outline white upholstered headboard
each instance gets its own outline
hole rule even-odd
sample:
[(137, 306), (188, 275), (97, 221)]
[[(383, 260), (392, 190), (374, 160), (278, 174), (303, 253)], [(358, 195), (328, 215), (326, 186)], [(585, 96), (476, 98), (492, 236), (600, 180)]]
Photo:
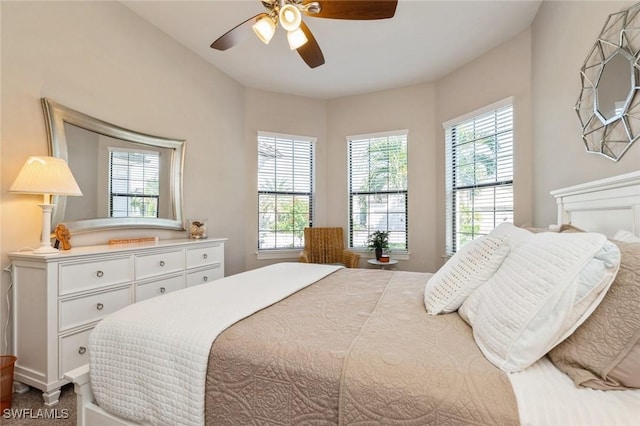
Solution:
[(632, 232), (636, 235), (640, 235), (640, 171), (621, 175), (551, 191), (557, 202), (558, 212), (557, 220), (559, 225), (569, 223), (579, 228), (593, 232), (599, 232), (611, 237), (619, 230), (623, 229)]

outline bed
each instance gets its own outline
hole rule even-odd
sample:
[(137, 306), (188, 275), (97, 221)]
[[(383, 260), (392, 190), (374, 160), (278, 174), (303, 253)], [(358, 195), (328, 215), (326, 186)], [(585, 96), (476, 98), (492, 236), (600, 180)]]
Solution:
[[(608, 391), (577, 387), (571, 377), (558, 369), (547, 355), (522, 371), (509, 373), (495, 367), (475, 342), (473, 329), (456, 313), (429, 316), (425, 311), (424, 292), (431, 274), (358, 269), (350, 270), (332, 266), (283, 263), (252, 271), (134, 305), (100, 323), (95, 339), (92, 334), (91, 363), (69, 374), (78, 397), (78, 425), (195, 424), (504, 424), (627, 424), (636, 419), (640, 403), (640, 390)], [(574, 226), (612, 236), (621, 229), (637, 235), (640, 228), (640, 173), (633, 173), (553, 191), (558, 204), (558, 225), (571, 222)]]

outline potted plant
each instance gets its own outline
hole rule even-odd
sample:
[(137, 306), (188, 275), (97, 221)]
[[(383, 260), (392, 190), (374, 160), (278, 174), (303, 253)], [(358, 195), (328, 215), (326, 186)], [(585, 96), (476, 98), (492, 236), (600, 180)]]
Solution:
[(388, 231), (376, 231), (369, 235), (368, 240), (368, 245), (369, 249), (375, 249), (376, 260), (380, 260), (383, 250), (384, 249), (388, 248), (389, 241), (388, 238)]

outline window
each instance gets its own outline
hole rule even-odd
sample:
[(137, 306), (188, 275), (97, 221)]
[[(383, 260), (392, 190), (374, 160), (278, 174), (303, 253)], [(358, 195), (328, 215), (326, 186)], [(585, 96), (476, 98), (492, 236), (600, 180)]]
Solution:
[(376, 230), (389, 231), (389, 248), (393, 250), (408, 250), (408, 224), (407, 207), (408, 203), (407, 176), (407, 130), (376, 134), (348, 137), (349, 187), (349, 240), (351, 248), (366, 247), (368, 236)]
[(446, 252), (451, 255), (476, 237), (488, 234), (495, 226), (505, 221), (513, 222), (513, 107), (509, 99), (467, 116), (445, 124), (445, 149), (446, 163), (445, 167), (446, 189)]
[(109, 148), (109, 169), (110, 217), (137, 217), (158, 218), (160, 152), (154, 151), (129, 150), (122, 148)]
[(258, 209), (259, 225), (258, 250), (303, 248), (304, 228), (312, 226), (314, 170), (314, 152), (315, 138), (258, 132)]

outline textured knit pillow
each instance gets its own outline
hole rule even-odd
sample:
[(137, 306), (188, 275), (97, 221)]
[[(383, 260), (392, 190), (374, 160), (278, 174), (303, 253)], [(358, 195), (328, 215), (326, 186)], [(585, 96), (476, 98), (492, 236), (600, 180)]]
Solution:
[(427, 282), (425, 288), (424, 301), (427, 312), (433, 315), (454, 312), (474, 290), (484, 283), (493, 275), (509, 252), (508, 238), (504, 236), (493, 237), (485, 236), (472, 241), (466, 245), (459, 251), (434, 275)]
[(572, 378), (576, 385), (598, 389), (640, 389), (640, 243), (628, 243), (615, 241), (621, 252), (621, 263), (619, 271), (611, 287), (593, 314), (567, 339), (558, 345), (549, 353), (549, 357), (554, 364)]
[(472, 320), (474, 339), (488, 360), (504, 371), (512, 372), (521, 370), (532, 364), (569, 335), (592, 313), (613, 280), (619, 266), (620, 254), (616, 247), (608, 243), (604, 235), (589, 233), (543, 233), (536, 234), (511, 251), (500, 268), (487, 283), (469, 297), (479, 299), (477, 311)]

